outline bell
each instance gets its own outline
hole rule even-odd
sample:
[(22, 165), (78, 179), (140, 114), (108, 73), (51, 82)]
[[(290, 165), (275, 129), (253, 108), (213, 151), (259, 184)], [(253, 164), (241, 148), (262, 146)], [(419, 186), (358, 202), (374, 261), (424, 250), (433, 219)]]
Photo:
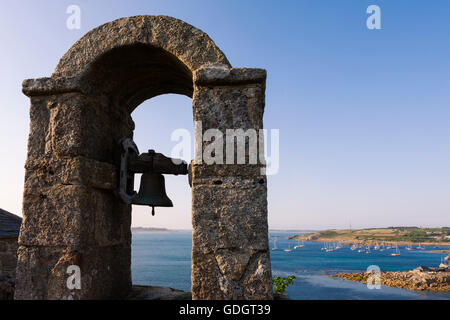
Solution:
[(143, 173), (141, 179), (140, 188), (138, 194), (132, 199), (132, 204), (139, 205), (147, 205), (152, 207), (152, 215), (156, 214), (154, 213), (154, 207), (173, 207), (173, 203), (168, 197), (165, 190), (165, 179), (163, 175), (158, 173)]

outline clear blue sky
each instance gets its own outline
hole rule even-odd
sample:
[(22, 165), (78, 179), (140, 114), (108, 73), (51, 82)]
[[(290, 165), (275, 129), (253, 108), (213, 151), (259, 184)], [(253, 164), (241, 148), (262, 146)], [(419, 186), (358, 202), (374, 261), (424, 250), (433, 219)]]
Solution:
[[(279, 174), (269, 177), (269, 219), (271, 228), (322, 228), (369, 227), (399, 225), (436, 226), (450, 225), (450, 1), (391, 0), (229, 1), (68, 1), (54, 0), (50, 1), (3, 1), (0, 16), (0, 145), (1, 149), (0, 174), (0, 207), (21, 215), (24, 170), (29, 126), (29, 100), (21, 92), (22, 79), (50, 76), (60, 58), (77, 39), (96, 26), (121, 17), (146, 14), (153, 15), (163, 14), (181, 19), (208, 33), (235, 67), (258, 67), (267, 69), (268, 73), (264, 127), (280, 129), (281, 149)], [(176, 128), (192, 129), (191, 100), (183, 96), (167, 95), (144, 102), (133, 114), (137, 126), (135, 139), (142, 152), (151, 147), (168, 154), (174, 145), (169, 134)], [(190, 190), (184, 177), (167, 177), (167, 190), (175, 204), (174, 208), (158, 210), (155, 218), (144, 208), (134, 208), (133, 225), (190, 229)], [(371, 3), (381, 7), (382, 30), (367, 30), (366, 25), (366, 9)], [(66, 8), (72, 4), (80, 5), (82, 12), (81, 30), (66, 29)]]

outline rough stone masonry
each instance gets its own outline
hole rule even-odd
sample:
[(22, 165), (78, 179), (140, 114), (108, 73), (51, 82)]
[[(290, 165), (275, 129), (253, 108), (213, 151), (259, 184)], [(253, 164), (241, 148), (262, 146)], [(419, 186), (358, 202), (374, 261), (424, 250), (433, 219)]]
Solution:
[[(124, 204), (116, 194), (118, 169), (120, 158), (119, 138), (133, 138), (134, 123), (131, 117), (132, 111), (144, 101), (158, 95), (169, 93), (183, 94), (193, 99), (193, 120), (202, 122), (202, 129), (261, 129), (264, 109), (266, 72), (261, 69), (232, 68), (226, 57), (206, 34), (182, 21), (167, 16), (136, 16), (107, 23), (87, 33), (63, 56), (51, 77), (23, 81), (23, 92), (31, 98), (30, 117), (31, 121), (26, 168), (23, 213), (24, 217), (19, 239), (16, 291), (15, 299), (105, 299), (126, 297), (131, 290), (131, 206)], [(192, 263), (192, 299), (272, 299), (271, 267), (268, 244), (267, 209), (267, 180), (260, 170), (263, 165), (210, 165), (194, 163), (192, 167), (192, 214), (193, 236)], [(67, 288), (67, 268), (72, 264), (81, 268), (81, 290)]]

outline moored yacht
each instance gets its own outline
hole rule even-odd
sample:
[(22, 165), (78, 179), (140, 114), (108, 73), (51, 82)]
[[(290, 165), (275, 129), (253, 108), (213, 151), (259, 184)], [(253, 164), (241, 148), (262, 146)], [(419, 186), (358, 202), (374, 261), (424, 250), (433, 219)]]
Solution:
[(296, 246), (294, 246), (294, 250), (295, 249), (299, 248), (304, 247), (304, 241), (302, 239), (301, 244), (299, 240)]
[(391, 256), (399, 256), (400, 255), (400, 251), (399, 250), (398, 245), (396, 245), (395, 250), (392, 254), (391, 252)]

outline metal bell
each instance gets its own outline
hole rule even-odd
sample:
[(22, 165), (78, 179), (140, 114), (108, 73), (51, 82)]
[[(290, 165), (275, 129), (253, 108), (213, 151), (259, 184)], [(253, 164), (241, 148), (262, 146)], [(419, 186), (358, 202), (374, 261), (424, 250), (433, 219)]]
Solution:
[(166, 193), (165, 186), (165, 179), (163, 175), (158, 173), (143, 173), (141, 179), (140, 188), (138, 193), (132, 200), (132, 204), (139, 205), (146, 205), (152, 207), (152, 215), (154, 215), (154, 207), (173, 207), (173, 203), (169, 198)]

